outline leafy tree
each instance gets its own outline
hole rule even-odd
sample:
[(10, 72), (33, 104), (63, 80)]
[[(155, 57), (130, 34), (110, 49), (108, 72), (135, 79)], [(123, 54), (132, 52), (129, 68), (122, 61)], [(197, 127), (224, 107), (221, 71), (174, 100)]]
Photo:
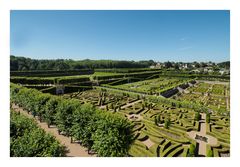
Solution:
[(229, 69), (230, 67), (230, 61), (226, 61), (226, 62), (219, 63), (217, 64), (220, 68), (224, 68)]
[(176, 107), (176, 103), (173, 102), (171, 103), (172, 107)]
[(195, 119), (194, 117), (195, 121), (199, 121), (201, 118), (201, 116), (199, 112), (195, 112)]
[(155, 125), (158, 125), (158, 121), (156, 115), (154, 118)]
[(128, 123), (128, 121), (119, 116), (115, 115), (115, 117), (113, 117), (108, 114), (104, 114), (103, 116), (102, 114), (102, 119), (100, 119), (96, 122), (97, 126), (95, 133), (93, 133), (92, 139), (94, 140), (93, 149), (93, 150), (97, 151), (98, 155), (101, 156), (120, 157), (127, 156), (128, 150), (133, 139), (133, 137), (131, 129), (132, 125)]
[(167, 129), (169, 129), (170, 124), (171, 122), (170, 123), (170, 118), (165, 118), (164, 127)]
[(207, 113), (206, 116), (206, 122), (209, 123), (210, 123), (210, 113)]
[(169, 68), (173, 67), (172, 63), (168, 61), (169, 62), (165, 62), (165, 64), (164, 62), (165, 68)]
[(88, 147), (89, 151), (90, 150), (93, 144), (92, 135), (95, 131), (97, 127), (96, 126), (96, 122), (98, 119), (98, 117), (96, 115), (95, 108), (92, 106), (88, 104), (85, 105), (80, 107), (78, 107), (73, 113), (73, 119), (71, 130), (71, 137), (72, 135), (75, 139), (80, 140), (83, 145)]
[(157, 115), (157, 119), (158, 123), (162, 123), (160, 115)]
[(196, 153), (196, 146), (193, 144), (191, 144), (189, 150), (188, 157), (194, 157)]
[(55, 116), (57, 112), (57, 107), (60, 102), (61, 104), (61, 99), (53, 97), (51, 98), (47, 101), (45, 106), (44, 109), (45, 107), (45, 112), (43, 116), (44, 120), (48, 125), (49, 126), (57, 123), (55, 121)]
[(65, 132), (67, 136), (70, 134), (70, 129), (72, 125), (72, 114), (73, 112), (76, 108), (78, 104), (79, 103), (75, 100), (68, 100), (62, 99), (61, 103), (57, 106), (57, 112), (55, 118), (56, 123), (57, 127), (60, 132)]
[(45, 107), (44, 107), (47, 102), (50, 98), (50, 96), (46, 94), (40, 94), (36, 96), (35, 101), (34, 109), (36, 113), (39, 117), (40, 121), (42, 121), (42, 117), (45, 113)]
[(177, 62), (176, 64), (175, 62), (174, 67), (175, 70), (179, 70), (179, 66)]
[(54, 137), (49, 134), (47, 134), (44, 130), (39, 128), (34, 120), (30, 119), (23, 115), (11, 111), (10, 122), (10, 156), (15, 157), (52, 157), (65, 156), (65, 149)]
[(213, 157), (213, 152), (210, 148), (207, 153), (207, 157)]

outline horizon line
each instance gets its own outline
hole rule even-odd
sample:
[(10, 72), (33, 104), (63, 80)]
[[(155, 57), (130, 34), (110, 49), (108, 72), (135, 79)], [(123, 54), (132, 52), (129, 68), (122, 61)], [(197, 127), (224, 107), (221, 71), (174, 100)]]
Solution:
[(34, 60), (65, 60), (82, 61), (87, 60), (98, 61), (102, 60), (106, 61), (110, 60), (115, 61), (132, 61), (136, 62), (143, 61), (148, 61), (153, 60), (153, 61), (158, 63), (159, 61), (160, 63), (167, 62), (172, 62), (176, 63), (176, 62), (180, 63), (178, 62), (187, 63), (195, 63), (193, 62), (202, 63), (206, 63), (210, 62), (214, 63), (218, 63), (230, 61), (230, 60), (214, 61), (210, 60), (202, 61), (179, 61), (169, 60), (163, 61), (150, 59), (138, 60), (130, 60), (124, 59), (126, 60), (116, 59), (91, 59), (87, 58), (83, 59), (65, 58), (34, 58), (23, 56), (18, 56), (10, 54), (10, 56), (21, 57), (28, 58)]

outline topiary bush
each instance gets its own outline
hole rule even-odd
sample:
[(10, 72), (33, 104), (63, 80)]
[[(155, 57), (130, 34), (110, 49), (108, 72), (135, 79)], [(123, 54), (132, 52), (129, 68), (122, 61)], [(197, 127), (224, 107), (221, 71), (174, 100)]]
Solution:
[(201, 116), (199, 112), (195, 112), (195, 116), (194, 119), (195, 121), (199, 121), (201, 118)]
[(207, 113), (206, 116), (206, 122), (209, 123), (210, 123), (210, 113)]
[(196, 153), (196, 146), (193, 144), (191, 144), (189, 149), (188, 156), (189, 157), (195, 157)]
[(207, 153), (207, 157), (213, 157), (213, 152), (210, 148)]

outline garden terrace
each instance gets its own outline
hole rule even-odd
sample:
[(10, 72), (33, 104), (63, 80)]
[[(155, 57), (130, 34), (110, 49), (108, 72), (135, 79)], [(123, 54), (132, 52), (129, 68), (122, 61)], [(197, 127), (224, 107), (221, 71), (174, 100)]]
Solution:
[(194, 86), (189, 88), (188, 90), (192, 92), (204, 93), (208, 92), (208, 91), (212, 85), (207, 83), (199, 83)]
[(12, 76), (16, 76), (33, 77), (49, 77), (54, 76), (52, 77), (59, 76), (65, 76), (82, 75), (89, 75), (94, 73), (94, 70), (90, 69), (82, 69), (80, 70), (46, 70), (36, 71), (38, 70), (34, 71), (11, 71), (10, 74), (11, 78)]
[[(182, 86), (186, 84), (190, 80), (188, 79), (171, 78), (166, 77), (162, 77), (155, 79), (151, 79), (137, 82), (120, 85), (114, 86), (112, 87), (121, 89), (126, 90), (142, 93), (153, 95), (158, 95), (161, 93), (165, 94), (165, 93), (169, 94), (170, 93), (167, 93), (168, 90), (171, 90), (179, 86)], [(112, 84), (107, 84), (110, 85)]]
[(217, 95), (224, 96), (226, 93), (226, 85), (216, 84), (214, 86), (213, 84), (212, 90), (208, 93), (214, 94), (212, 95)]
[(116, 78), (117, 79), (121, 80), (124, 79), (129, 79), (124, 82), (131, 80), (132, 81), (136, 81), (143, 80), (147, 78), (156, 77), (160, 74), (160, 71), (145, 71), (147, 72), (130, 73), (110, 73), (109, 76), (107, 72), (103, 75), (93, 75), (91, 79), (98, 83), (98, 86), (101, 83), (106, 83), (117, 82)]
[(18, 84), (27, 85), (46, 85), (50, 86), (54, 85), (56, 81), (52, 78), (47, 78), (31, 77), (11, 77), (10, 80), (10, 82)]
[(192, 74), (188, 72), (184, 72), (180, 71), (177, 72), (173, 71), (162, 71), (162, 73), (158, 76), (163, 77), (174, 77), (185, 78), (189, 78), (201, 80), (216, 81), (227, 81), (227, 83), (230, 79), (230, 75), (218, 75), (202, 74)]
[(230, 100), (229, 93), (229, 83), (224, 82), (220, 84), (222, 82), (217, 82), (215, 85), (214, 82), (206, 82), (208, 83), (203, 82), (199, 82), (193, 86), (191, 86), (184, 91), (176, 96), (172, 97), (175, 99), (181, 101), (190, 101), (193, 103), (198, 103), (205, 106), (210, 109), (214, 111), (217, 111), (225, 113), (229, 113), (230, 107), (230, 103), (229, 98)]
[(10, 80), (13, 84), (14, 83), (25, 85), (48, 85), (63, 84), (80, 85), (86, 86), (87, 85), (92, 85), (92, 78), (99, 76), (99, 77), (104, 76), (112, 76), (116, 75), (115, 73), (111, 73), (95, 72), (95, 73), (87, 75), (83, 75), (67, 76), (50, 76), (44, 77), (26, 76), (11, 76)]
[[(115, 116), (120, 117), (129, 123), (134, 140), (132, 144), (128, 143), (129, 148), (124, 148), (125, 155), (134, 156), (152, 156), (165, 157), (194, 156), (191, 152), (191, 146), (196, 146), (196, 150), (199, 150), (197, 143), (198, 139), (189, 135), (191, 133), (197, 134), (206, 129), (207, 134), (218, 141), (217, 145), (212, 145), (206, 146), (207, 150), (212, 150), (214, 155), (219, 156), (227, 156), (230, 151), (228, 142), (230, 137), (229, 128), (229, 84), (222, 86), (221, 83), (197, 81), (188, 77), (159, 77), (159, 70), (156, 75), (154, 70), (148, 72), (142, 72), (137, 75), (133, 73), (122, 73), (100, 72), (84, 77), (88, 78), (84, 83), (92, 82), (92, 84), (82, 86), (78, 86), (78, 81), (74, 81), (80, 76), (56, 77), (53, 79), (62, 78), (61, 82), (65, 87), (69, 86), (70, 90), (65, 92), (61, 97), (53, 96), (60, 100), (56, 108), (63, 113), (67, 113), (71, 115), (77, 114), (74, 119), (63, 116), (60, 122), (56, 121), (60, 130), (71, 135), (74, 139), (78, 139), (81, 134), (82, 130), (81, 126), (87, 127), (86, 123), (77, 124), (71, 123), (82, 118), (82, 112), (79, 113), (74, 110), (79, 107), (84, 107), (90, 103), (94, 110), (90, 109), (92, 114), (96, 112), (97, 114), (92, 123), (91, 121), (92, 117), (88, 116), (91, 125), (103, 118), (104, 125), (112, 127), (110, 118), (115, 120)], [(95, 126), (100, 126), (101, 138), (94, 139), (95, 145), (82, 136), (81, 140), (89, 142), (92, 150), (96, 151), (101, 156), (110, 155), (110, 148), (106, 154), (103, 154), (104, 146), (99, 146), (97, 140), (107, 139), (108, 137), (100, 122)], [(38, 110), (38, 108), (33, 107), (29, 109), (30, 104), (24, 104), (34, 97), (26, 96), (27, 101), (23, 102), (18, 97), (25, 98), (23, 94), (25, 88), (19, 87), (24, 90), (19, 94), (16, 89), (11, 93), (11, 97), (31, 111), (31, 109)], [(203, 125), (203, 120), (197, 116), (210, 112), (209, 121), (205, 129)], [(178, 92), (171, 98), (166, 98), (160, 95), (176, 89)], [(47, 92), (54, 91), (55, 87), (49, 87), (45, 89), (39, 89), (44, 92), (41, 96), (51, 96)], [(99, 113), (109, 114), (109, 123), (104, 122), (105, 117)], [(39, 106), (37, 100), (36, 100), (33, 106)], [(39, 110), (37, 113), (41, 116), (43, 111)], [(74, 135), (70, 134), (74, 129)], [(116, 144), (108, 143), (111, 145), (117, 146)], [(45, 101), (40, 101), (44, 105)], [(115, 151), (115, 155), (120, 156)], [(70, 129), (66, 127), (70, 125)], [(113, 152), (115, 148), (111, 148)], [(79, 89), (82, 88), (86, 87), (86, 89)], [(224, 88), (224, 91), (220, 90)], [(205, 137), (204, 135), (199, 135)]]
[(14, 83), (25, 85), (50, 85), (50, 86), (58, 84), (74, 84), (86, 86), (87, 85), (92, 85), (91, 81), (90, 83), (90, 78), (87, 76), (65, 76), (63, 77), (11, 77), (10, 80), (13, 84)]
[(119, 73), (134, 73), (139, 72), (154, 71), (161, 71), (161, 69), (157, 69), (145, 68), (116, 68), (112, 69), (95, 69), (95, 72), (104, 72)]

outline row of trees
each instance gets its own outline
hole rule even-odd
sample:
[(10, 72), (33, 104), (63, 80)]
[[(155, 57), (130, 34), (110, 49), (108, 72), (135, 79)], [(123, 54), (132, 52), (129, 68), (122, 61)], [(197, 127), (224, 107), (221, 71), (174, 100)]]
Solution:
[[(91, 60), (87, 59), (83, 60), (77, 60), (79, 61), (69, 59), (41, 60), (33, 59), (22, 57), (18, 57), (11, 55), (10, 58), (10, 66), (11, 71), (18, 71), (33, 70), (63, 70), (84, 69), (88, 68), (93, 69), (102, 69), (109, 68), (107, 69), (118, 68), (147, 68), (150, 66), (158, 64), (152, 60), (138, 61), (128, 61), (106, 60)], [(184, 65), (182, 64), (187, 64), (188, 66), (192, 66), (195, 68), (201, 68), (208, 67), (210, 63), (212, 68), (216, 69), (223, 68), (229, 69), (230, 67), (230, 61), (223, 62), (217, 64), (210, 62), (206, 63), (202, 62), (185, 63), (181, 62), (174, 62), (166, 61), (168, 62), (160, 63), (164, 66), (162, 67), (168, 69), (170, 68), (174, 68), (175, 70), (179, 70), (179, 68)]]
[(172, 68), (179, 69), (179, 67), (185, 65), (190, 66), (194, 66), (196, 68), (207, 67), (208, 65), (208, 63), (213, 64), (211, 65), (215, 65), (215, 63), (211, 62), (206, 63), (208, 62), (197, 62), (195, 61), (191, 63), (176, 62), (172, 62), (168, 61), (166, 62), (164, 62), (164, 67), (167, 68)]
[(72, 138), (79, 141), (90, 150), (94, 151), (100, 156), (127, 156), (128, 150), (132, 141), (133, 137), (132, 130), (132, 124), (126, 119), (116, 113), (114, 114), (101, 111), (89, 104), (81, 105), (78, 100), (70, 99), (64, 99), (61, 97), (54, 96), (49, 94), (45, 94), (33, 89), (28, 89), (11, 83), (11, 101), (19, 105), (32, 114), (39, 117), (40, 121), (45, 121), (49, 125), (56, 125), (59, 131)]
[(211, 62), (197, 62), (195, 61), (190, 63), (176, 62), (172, 62), (169, 61), (162, 63), (162, 66), (165, 66), (163, 67), (167, 69), (171, 68), (175, 68), (173, 69), (178, 70), (184, 65), (186, 68), (186, 65), (188, 69), (201, 68), (209, 67), (213, 67), (214, 70), (219, 70), (217, 69), (222, 68), (229, 69), (230, 67), (230, 61), (227, 61), (219, 63), (218, 64), (210, 61)]
[(228, 61), (224, 62), (218, 63), (219, 68), (223, 68), (230, 69), (230, 61)]
[(44, 130), (39, 128), (34, 120), (30, 119), (25, 116), (13, 111), (11, 111), (10, 122), (10, 156), (13, 157), (56, 157), (65, 156), (66, 150), (65, 152), (65, 147), (60, 144), (55, 138), (49, 134), (47, 134)]
[(18, 57), (11, 55), (10, 58), (10, 67), (11, 71), (16, 71), (37, 70), (69, 70), (80, 69), (84, 69), (89, 68), (87, 69), (104, 68), (145, 68), (150, 66), (155, 63), (154, 62), (153, 60), (145, 61), (137, 61), (139, 62), (133, 61), (126, 61), (106, 60), (88, 60), (90, 59), (76, 61), (68, 59), (64, 60), (65, 59), (47, 60), (39, 60), (22, 57)]

